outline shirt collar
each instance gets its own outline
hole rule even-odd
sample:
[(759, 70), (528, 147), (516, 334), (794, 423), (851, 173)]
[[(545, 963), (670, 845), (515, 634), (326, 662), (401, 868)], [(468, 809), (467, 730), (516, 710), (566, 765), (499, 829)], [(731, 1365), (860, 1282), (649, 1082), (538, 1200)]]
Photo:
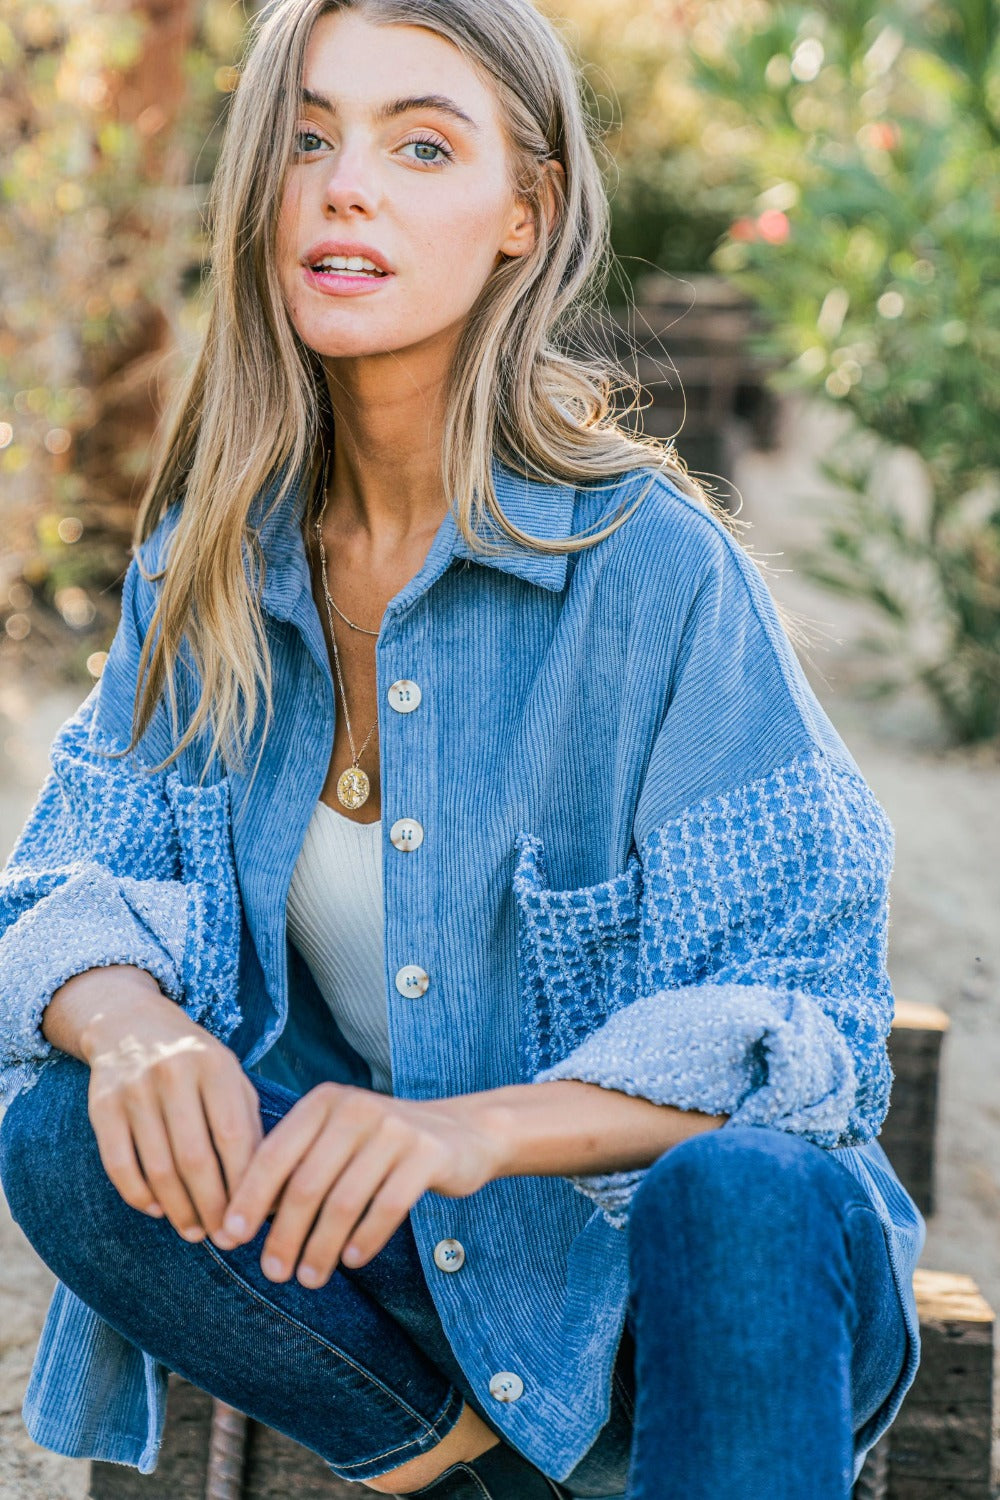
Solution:
[[(253, 500), (249, 515), (249, 524), (257, 530), (267, 569), (261, 599), (264, 609), (279, 617), (288, 618), (302, 591), (311, 585), (301, 531), (301, 520), (306, 497), (303, 471), (293, 482), (282, 503), (266, 514), (286, 471), (284, 466)], [(520, 475), (494, 456), (491, 468), (498, 501), (506, 517), (520, 529), (545, 540), (563, 540), (571, 533), (577, 490), (570, 484), (537, 482)], [(476, 534), (503, 547), (495, 556), (474, 551), (456, 524), (454, 508), (448, 508), (437, 541), (447, 547), (447, 557), (464, 559), (517, 576), (529, 582), (557, 592), (564, 588), (569, 556), (565, 553), (542, 553), (519, 545), (505, 537), (491, 517), (482, 515), (476, 527)]]

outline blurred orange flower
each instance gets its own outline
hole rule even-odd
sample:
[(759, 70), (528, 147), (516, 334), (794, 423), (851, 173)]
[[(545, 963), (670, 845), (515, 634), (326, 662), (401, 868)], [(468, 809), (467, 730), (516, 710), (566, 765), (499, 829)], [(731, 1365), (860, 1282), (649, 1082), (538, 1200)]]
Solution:
[(759, 237), (770, 244), (781, 244), (788, 240), (790, 233), (790, 221), (785, 213), (779, 210), (766, 210), (759, 215), (756, 221), (756, 227)]

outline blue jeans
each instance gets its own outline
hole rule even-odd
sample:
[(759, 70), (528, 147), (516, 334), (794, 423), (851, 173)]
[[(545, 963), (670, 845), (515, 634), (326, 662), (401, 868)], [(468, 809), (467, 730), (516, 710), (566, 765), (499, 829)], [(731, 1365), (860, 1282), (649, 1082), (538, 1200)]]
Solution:
[[(572, 1495), (650, 1500), (849, 1500), (853, 1435), (883, 1402), (903, 1365), (905, 1334), (881, 1225), (852, 1176), (828, 1153), (799, 1137), (760, 1127), (730, 1127), (691, 1138), (659, 1158), (636, 1192), (628, 1233), (632, 1290), (613, 1383), (610, 1419), (564, 1485)], [(12, 1103), (0, 1127), (0, 1175), (15, 1220), (54, 1274), (125, 1337), (191, 1382), (318, 1452), (337, 1476), (357, 1481), (382, 1475), (435, 1445), (457, 1421), (465, 1401), (492, 1426), (454, 1357), (425, 1282), (408, 1219), (369, 1265), (353, 1270), (341, 1266), (319, 1291), (268, 1281), (258, 1265), (267, 1226), (249, 1244), (224, 1253), (207, 1241), (191, 1246), (168, 1225), (127, 1207), (103, 1171), (87, 1112), (88, 1067), (65, 1056)], [(252, 1073), (266, 1132), (292, 1107), (295, 1094)]]

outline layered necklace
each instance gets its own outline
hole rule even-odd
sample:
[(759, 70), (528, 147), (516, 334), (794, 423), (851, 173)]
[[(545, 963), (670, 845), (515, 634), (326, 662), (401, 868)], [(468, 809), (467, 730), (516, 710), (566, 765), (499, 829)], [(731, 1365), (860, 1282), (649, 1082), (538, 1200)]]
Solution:
[[(344, 807), (353, 810), (363, 805), (370, 793), (370, 779), (359, 763), (378, 724), (377, 716), (360, 747), (356, 749), (350, 720), (343, 677), (333, 622), (333, 611), (351, 628), (369, 636), (378, 636), (379, 630), (369, 630), (347, 618), (333, 601), (329, 591), (326, 554), (322, 534), (322, 510), (315, 520), (314, 527), (320, 556), (322, 585), (326, 606), (336, 674), (344, 710), (345, 722), (352, 755), (351, 765), (341, 773), (336, 785), (338, 799)], [(323, 510), (326, 502), (326, 485), (324, 481)], [(328, 459), (326, 474), (330, 471)]]

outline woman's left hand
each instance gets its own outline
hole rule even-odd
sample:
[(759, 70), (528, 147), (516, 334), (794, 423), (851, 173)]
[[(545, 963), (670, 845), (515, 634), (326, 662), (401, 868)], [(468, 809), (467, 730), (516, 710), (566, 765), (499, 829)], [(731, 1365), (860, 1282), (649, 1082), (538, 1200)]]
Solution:
[(455, 1198), (472, 1194), (492, 1178), (501, 1160), (496, 1132), (470, 1106), (471, 1096), (424, 1101), (403, 1099), (329, 1081), (302, 1096), (260, 1142), (230, 1202), (224, 1221), (225, 1232), (211, 1238), (224, 1251), (253, 1239), (270, 1211), (275, 1215), (260, 1258), (263, 1271), (272, 1281), (288, 1281), (297, 1270), (299, 1282), (311, 1288), (324, 1285), (341, 1259), (351, 1268), (364, 1264), (382, 1249), (427, 1189)]

